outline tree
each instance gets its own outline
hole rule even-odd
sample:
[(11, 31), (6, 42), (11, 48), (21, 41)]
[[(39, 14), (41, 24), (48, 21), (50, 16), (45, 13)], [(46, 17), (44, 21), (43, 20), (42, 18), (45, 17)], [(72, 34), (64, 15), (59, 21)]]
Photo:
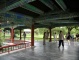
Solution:
[(64, 25), (64, 27), (58, 27), (52, 28), (52, 34), (54, 34), (56, 32), (58, 35), (60, 30), (63, 31), (64, 35), (65, 34), (67, 33), (67, 29)]
[(39, 35), (39, 29), (38, 28), (33, 31), (37, 34), (35, 35)]
[(68, 32), (72, 32), (70, 31), (75, 27), (73, 26), (67, 26)]
[(79, 30), (79, 27), (77, 26), (74, 28), (77, 30)]
[(73, 28), (77, 29), (78, 26), (69, 26), (65, 27), (68, 29), (68, 33), (69, 31), (70, 33)]
[(48, 30), (47, 28), (39, 28), (39, 33), (42, 34)]
[(15, 34), (20, 34), (20, 31), (19, 30), (15, 30)]

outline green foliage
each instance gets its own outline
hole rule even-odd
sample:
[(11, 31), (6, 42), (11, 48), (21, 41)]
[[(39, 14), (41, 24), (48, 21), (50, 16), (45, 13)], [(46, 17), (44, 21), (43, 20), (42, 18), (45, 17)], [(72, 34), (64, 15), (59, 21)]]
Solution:
[[(69, 29), (70, 29), (72, 35), (73, 34), (79, 33), (79, 27), (77, 26), (66, 26), (62, 27), (58, 27), (52, 28), (52, 35), (56, 32), (58, 35), (60, 30), (63, 31), (64, 35), (66, 35), (67, 34)], [(35, 32), (39, 33), (37, 34), (39, 35), (43, 35), (44, 32), (48, 30), (49, 32), (49, 29), (45, 28), (39, 28), (35, 29)]]
[(0, 29), (0, 46), (2, 44), (5, 39), (4, 40), (4, 35), (2, 31), (4, 29)]
[[(37, 40), (39, 40), (37, 39), (42, 40), (43, 36), (43, 33), (48, 30), (49, 32), (49, 29), (45, 28), (38, 28), (34, 30), (36, 32), (34, 36), (36, 41)], [(65, 36), (68, 32), (67, 26), (63, 26), (65, 27), (58, 27), (52, 28), (52, 36), (53, 38), (53, 34), (56, 32), (58, 36), (60, 30), (62, 30)], [(79, 33), (79, 29), (78, 25), (75, 29), (74, 25), (72, 31), (71, 29), (71, 34), (72, 34), (76, 35), (74, 34)], [(31, 33), (29, 34), (27, 34), (26, 38), (27, 40), (31, 40)], [(18, 32), (19, 34), (19, 30), (15, 30), (16, 32), (16, 34), (19, 38)], [(37, 33), (37, 34), (36, 35), (36, 33)], [(8, 35), (7, 36), (8, 38)], [(22, 36), (23, 38), (23, 35)]]
[(39, 33), (42, 34), (48, 30), (49, 29), (43, 28), (39, 28)]
[(52, 29), (52, 34), (54, 34), (56, 32), (58, 35), (60, 30), (63, 31), (64, 35), (65, 33), (66, 35), (67, 31), (66, 27), (56, 27)]
[(35, 35), (39, 35), (39, 29), (38, 28), (33, 31), (37, 34)]
[(74, 27), (76, 30), (79, 29), (78, 26), (66, 26), (66, 27), (68, 30), (68, 32), (71, 32)]
[(79, 27), (75, 28), (73, 28), (71, 32), (71, 34), (77, 34), (78, 33), (79, 35)]
[(20, 34), (20, 31), (19, 30), (15, 30), (15, 34)]
[(79, 30), (79, 27), (77, 26), (74, 28), (77, 30)]

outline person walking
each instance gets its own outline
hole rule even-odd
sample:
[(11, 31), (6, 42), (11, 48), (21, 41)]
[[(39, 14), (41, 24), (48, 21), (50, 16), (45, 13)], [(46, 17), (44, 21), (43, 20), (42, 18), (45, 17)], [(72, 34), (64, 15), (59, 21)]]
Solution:
[(64, 49), (64, 36), (62, 31), (60, 31), (59, 36), (59, 44), (58, 49), (59, 47), (60, 49), (61, 43)]
[(43, 45), (47, 44), (45, 43), (46, 41), (45, 42), (46, 38), (46, 32), (44, 32), (43, 37)]
[(70, 34), (70, 32), (68, 32), (67, 37), (68, 44), (70, 45), (70, 41), (72, 38)]
[(55, 31), (54, 36), (54, 42), (57, 42), (57, 35)]
[(26, 34), (27, 33), (23, 32), (24, 40), (25, 43)]

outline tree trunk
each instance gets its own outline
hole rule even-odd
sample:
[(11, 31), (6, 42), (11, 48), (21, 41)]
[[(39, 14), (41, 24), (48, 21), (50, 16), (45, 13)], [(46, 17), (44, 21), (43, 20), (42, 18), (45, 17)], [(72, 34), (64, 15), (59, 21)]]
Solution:
[(72, 29), (68, 28), (68, 32), (70, 33)]
[(70, 33), (73, 28), (69, 27), (68, 28), (68, 33)]

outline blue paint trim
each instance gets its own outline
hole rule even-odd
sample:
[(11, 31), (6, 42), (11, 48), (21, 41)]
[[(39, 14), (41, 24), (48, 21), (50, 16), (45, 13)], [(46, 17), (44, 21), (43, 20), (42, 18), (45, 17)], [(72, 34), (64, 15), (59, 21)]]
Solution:
[(5, 14), (5, 17), (11, 17), (11, 15), (9, 14)]

